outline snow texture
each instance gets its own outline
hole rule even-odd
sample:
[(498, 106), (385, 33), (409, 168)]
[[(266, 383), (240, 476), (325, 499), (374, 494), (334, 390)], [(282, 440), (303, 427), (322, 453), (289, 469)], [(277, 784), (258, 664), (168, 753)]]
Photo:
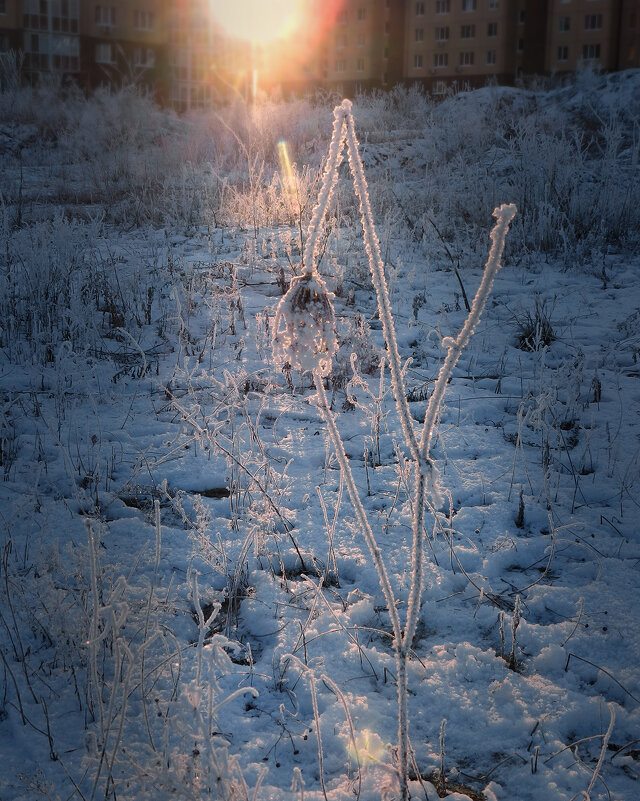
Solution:
[[(333, 152), (331, 104), (296, 101), (226, 109), (219, 116), (178, 119), (130, 91), (88, 100), (49, 86), (0, 93), (0, 410), (0, 798), (4, 801), (80, 798), (317, 801), (398, 799), (397, 672), (393, 619), (406, 620), (411, 597), (415, 492), (414, 447), (406, 438), (390, 378), (388, 345), (348, 163), (341, 163), (342, 148), (361, 157), (377, 241), (366, 235), (386, 283), (410, 430), (424, 429), (442, 365), (461, 340), (490, 246), (491, 211), (502, 202), (518, 206), (485, 308), (443, 388), (429, 442), (415, 438), (439, 472), (444, 504), (425, 506), (419, 603), (407, 661), (410, 797), (459, 801), (634, 800), (639, 796), (640, 667), (639, 486), (640, 264), (638, 258), (640, 74), (634, 71), (613, 76), (581, 75), (573, 85), (550, 90), (491, 87), (434, 102), (410, 89), (352, 101), (358, 136), (340, 127)], [(323, 394), (394, 594), (391, 610), (352, 507), (322, 412)], [(285, 193), (273, 154), (284, 137), (291, 152), (297, 193)], [(271, 356), (274, 330), (284, 333), (279, 363)]]

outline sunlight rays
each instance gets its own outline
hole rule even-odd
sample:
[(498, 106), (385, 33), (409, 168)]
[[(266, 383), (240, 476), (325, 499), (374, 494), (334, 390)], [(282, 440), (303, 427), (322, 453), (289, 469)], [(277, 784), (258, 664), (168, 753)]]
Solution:
[(265, 44), (291, 35), (301, 22), (303, 14), (303, 3), (299, 0), (250, 0), (238, 0), (232, 3), (227, 0), (210, 0), (213, 16), (227, 35), (258, 44)]

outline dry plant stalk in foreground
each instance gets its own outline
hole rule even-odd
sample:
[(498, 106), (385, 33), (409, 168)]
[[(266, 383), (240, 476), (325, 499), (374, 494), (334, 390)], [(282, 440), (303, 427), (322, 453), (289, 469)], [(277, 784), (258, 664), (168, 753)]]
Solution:
[[(317, 392), (316, 401), (325, 421), (355, 513), (373, 560), (391, 619), (397, 674), (398, 712), (398, 774), (401, 801), (408, 800), (409, 724), (407, 701), (407, 662), (417, 625), (422, 589), (423, 531), (424, 507), (428, 497), (434, 508), (442, 504), (438, 472), (430, 456), (430, 448), (437, 419), (448, 381), (482, 314), (495, 277), (500, 267), (507, 231), (516, 211), (515, 204), (503, 205), (493, 211), (497, 221), (491, 233), (492, 244), (481, 282), (464, 325), (456, 338), (446, 337), (442, 343), (447, 352), (429, 401), (421, 434), (416, 436), (407, 400), (390, 301), (379, 244), (374, 225), (367, 184), (359, 152), (351, 101), (345, 99), (334, 111), (333, 130), (317, 204), (313, 211), (303, 255), (303, 273), (295, 278), (278, 306), (274, 329), (274, 359), (297, 370), (312, 371)], [(382, 555), (360, 498), (334, 417), (327, 400), (323, 379), (330, 371), (332, 358), (337, 349), (332, 297), (317, 270), (318, 239), (335, 186), (345, 144), (355, 191), (359, 201), (365, 246), (385, 339), (395, 401), (406, 445), (412, 457), (415, 486), (412, 514), (411, 584), (404, 628), (401, 623), (395, 596)]]

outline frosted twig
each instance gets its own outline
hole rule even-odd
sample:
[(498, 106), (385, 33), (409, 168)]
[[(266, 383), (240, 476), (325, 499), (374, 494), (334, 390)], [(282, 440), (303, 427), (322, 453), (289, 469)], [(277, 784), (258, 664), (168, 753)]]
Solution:
[(420, 450), (424, 458), (428, 460), (430, 447), (437, 417), (448, 381), (461, 353), (468, 343), (481, 317), (492, 285), (496, 275), (501, 266), (501, 259), (509, 226), (517, 210), (515, 204), (504, 204), (494, 210), (493, 214), (497, 221), (491, 233), (492, 244), (482, 279), (471, 306), (471, 311), (456, 339), (448, 337), (443, 339), (442, 344), (448, 351), (441, 368), (432, 394), (429, 400), (421, 438)]
[(344, 123), (344, 118), (347, 111), (346, 103), (349, 103), (349, 111), (351, 105), (349, 101), (345, 101), (334, 109), (333, 131), (317, 203), (313, 210), (303, 254), (303, 265), (305, 274), (310, 275), (315, 270), (318, 245), (318, 236), (330, 201), (338, 179), (338, 170), (342, 156), (342, 148), (345, 136)]
[(585, 801), (590, 801), (591, 797), (591, 791), (598, 776), (603, 763), (608, 744), (613, 728), (615, 720), (615, 707), (613, 703), (609, 703), (608, 706), (610, 714), (610, 722), (603, 738), (600, 754), (595, 768), (592, 775), (587, 789), (584, 794)]
[(335, 420), (334, 416), (329, 406), (320, 372), (316, 370), (313, 374), (316, 388), (318, 393), (318, 406), (325, 422), (344, 478), (348, 493), (374, 563), (378, 577), (389, 611), (394, 637), (399, 648), (402, 642), (402, 631), (399, 617), (395, 604), (395, 599), (386, 568), (379, 548), (362, 504)]
[(350, 101), (344, 100), (342, 107), (347, 109), (346, 125), (347, 130), (346, 135), (349, 163), (353, 178), (355, 191), (359, 201), (362, 220), (365, 248), (368, 258), (372, 280), (376, 293), (380, 318), (383, 328), (384, 337), (387, 344), (392, 386), (404, 437), (414, 460), (420, 462), (419, 452), (404, 388), (400, 358), (392, 315), (389, 295), (379, 243), (375, 230), (368, 189), (362, 161), (358, 149), (358, 143)]

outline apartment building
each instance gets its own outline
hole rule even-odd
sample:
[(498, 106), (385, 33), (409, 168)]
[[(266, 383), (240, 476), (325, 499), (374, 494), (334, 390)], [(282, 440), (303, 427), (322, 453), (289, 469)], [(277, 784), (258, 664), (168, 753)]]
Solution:
[(436, 93), (452, 88), (465, 88), (481, 85), (492, 79), (500, 83), (511, 83), (527, 75), (549, 75), (573, 72), (583, 64), (607, 71), (640, 66), (640, 0), (408, 0), (406, 9), (404, 79), (421, 82)]
[(574, 71), (580, 64), (592, 64), (604, 70), (615, 70), (638, 66), (638, 29), (640, 13), (640, 0), (569, 0), (549, 0), (547, 37), (545, 52), (545, 73), (565, 73)]
[(421, 82), (437, 94), (449, 87), (467, 88), (483, 84), (489, 79), (495, 79), (502, 83), (512, 83), (516, 67), (516, 17), (512, 2), (505, 0), (410, 0), (407, 4), (405, 35), (404, 75), (409, 81)]
[(176, 108), (182, 111), (209, 105), (213, 101), (209, 77), (209, 54), (213, 49), (213, 27), (206, 0), (193, 0), (188, 3), (173, 3), (169, 9), (168, 28), (168, 39), (169, 69), (171, 77), (170, 102)]
[(166, 98), (167, 82), (167, 33), (166, 0), (108, 0), (107, 4), (87, 0), (0, 0), (0, 52), (11, 49), (22, 52), (24, 73), (27, 80), (35, 81), (42, 73), (57, 74), (63, 80), (73, 80), (86, 89), (93, 89), (102, 84), (115, 85), (138, 84), (153, 90), (160, 99)]
[(339, 5), (324, 46), (323, 82), (351, 94), (355, 91), (394, 85), (402, 80), (404, 32), (405, 0), (344, 0)]
[(0, 53), (7, 52), (11, 50), (17, 51), (21, 46), (21, 21), (19, 17), (19, 9), (16, 0), (0, 0)]
[[(81, 70), (90, 88), (103, 84), (113, 85), (136, 84), (152, 89), (162, 99), (167, 98), (168, 78), (166, 67), (167, 59), (167, 30), (166, 3), (155, 0), (109, 0), (105, 3), (87, 2), (83, 0), (81, 19)], [(73, 0), (48, 0), (48, 4), (69, 2)], [(27, 0), (31, 2), (43, 2), (43, 0)]]
[(489, 81), (512, 83), (523, 76), (571, 73), (584, 63), (607, 71), (640, 66), (640, 0), (303, 0), (302, 24), (276, 41), (257, 43), (230, 36), (214, 19), (213, 0), (0, 0), (0, 52), (11, 49), (23, 51), (25, 78), (35, 81), (41, 73), (57, 73), (89, 89), (105, 84), (116, 86), (132, 83), (148, 87), (162, 100), (181, 110), (210, 106), (238, 94), (249, 100), (263, 92), (292, 94), (325, 87), (351, 95), (360, 90), (390, 87), (398, 83), (419, 83), (435, 93), (482, 85)]

